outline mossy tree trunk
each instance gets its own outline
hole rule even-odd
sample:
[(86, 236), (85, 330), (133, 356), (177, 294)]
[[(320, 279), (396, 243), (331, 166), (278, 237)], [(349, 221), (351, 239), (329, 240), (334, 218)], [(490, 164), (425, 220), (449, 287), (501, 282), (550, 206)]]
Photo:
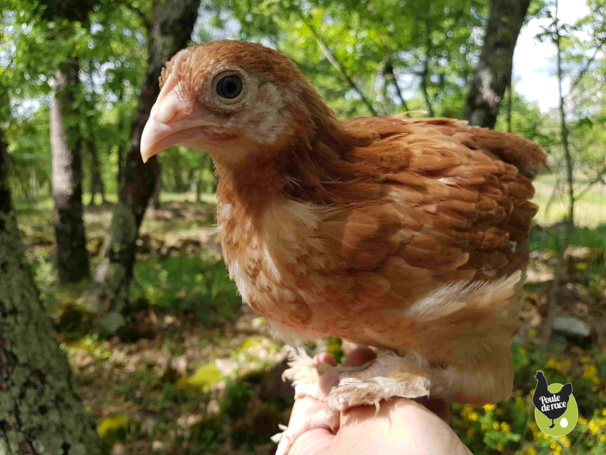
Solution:
[(30, 272), (25, 260), (24, 249), (20, 239), (15, 215), (13, 211), (7, 178), (7, 143), (0, 128), (0, 454), (99, 455), (103, 452), (92, 421), (75, 390), (70, 368), (64, 353), (59, 347), (54, 329), (40, 301)]
[(512, 72), (513, 56), (517, 40), (528, 10), (530, 0), (492, 0), (491, 8), (480, 58), (470, 84), (463, 116), (473, 125), (490, 128), (494, 128), (497, 118), (501, 101), (510, 82)]
[(158, 79), (164, 64), (178, 51), (187, 45), (197, 18), (200, 0), (167, 0), (154, 4), (151, 21), (148, 30), (148, 64), (139, 99), (138, 110), (131, 127), (130, 146), (121, 170), (121, 185), (118, 202), (114, 210), (109, 236), (104, 248), (101, 261), (95, 273), (97, 311), (104, 329), (112, 333), (125, 324), (129, 316), (129, 289), (132, 278), (136, 254), (136, 242), (140, 226), (149, 202), (153, 194), (159, 174), (159, 168), (155, 157), (144, 165), (140, 156), (140, 139), (152, 107), (159, 93)]
[(79, 73), (80, 67), (78, 59), (71, 57), (59, 67), (55, 73), (54, 78), (50, 121), (52, 153), (52, 183), (54, 203), (55, 257), (58, 281), (63, 284), (77, 282), (90, 276), (89, 258), (86, 246), (86, 239), (83, 218), (82, 189), (82, 167), (80, 119), (75, 104), (77, 92), (80, 86)]
[[(54, 211), (54, 222), (56, 243), (55, 258), (58, 282), (63, 283), (77, 282), (90, 276), (90, 270), (83, 218), (82, 189), (82, 147), (80, 123), (82, 116), (76, 102), (82, 86), (79, 77), (80, 63), (73, 49), (68, 57), (61, 63), (55, 72), (52, 88), (50, 125), (52, 152), (52, 185), (55, 204)], [(55, 35), (51, 34), (51, 39), (63, 37), (74, 32), (75, 24), (80, 23), (89, 26), (88, 16), (97, 0), (64, 0), (59, 2), (52, 0), (41, 0), (36, 6), (42, 10), (42, 17), (47, 21), (64, 25), (55, 29)]]

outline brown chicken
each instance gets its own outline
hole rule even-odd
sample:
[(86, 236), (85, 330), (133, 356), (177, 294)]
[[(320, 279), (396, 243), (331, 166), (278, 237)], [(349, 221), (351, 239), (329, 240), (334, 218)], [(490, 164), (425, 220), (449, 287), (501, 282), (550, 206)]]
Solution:
[[(327, 400), (330, 409), (342, 409), (395, 396), (412, 398), (429, 394), (433, 397), (479, 405), (508, 398), (512, 387), (512, 367), (509, 348), (519, 311), (517, 295), (528, 258), (528, 233), (537, 208), (529, 201), (534, 192), (531, 181), (546, 160), (539, 146), (514, 135), (468, 126), (466, 122), (442, 118), (373, 117), (340, 122), (287, 56), (258, 44), (225, 40), (184, 48), (166, 66), (159, 81), (162, 89), (142, 137), (141, 152), (144, 160), (173, 145), (183, 144), (209, 153), (214, 160), (218, 177), (218, 225), (225, 261), (244, 301), (273, 324), (276, 333), (291, 340), (313, 340), (331, 335), (391, 351), (363, 369), (343, 372), (341, 384), (333, 389)], [(308, 394), (318, 378), (310, 361), (303, 356), (294, 362), (289, 375)], [(288, 434), (290, 441), (301, 428)]]

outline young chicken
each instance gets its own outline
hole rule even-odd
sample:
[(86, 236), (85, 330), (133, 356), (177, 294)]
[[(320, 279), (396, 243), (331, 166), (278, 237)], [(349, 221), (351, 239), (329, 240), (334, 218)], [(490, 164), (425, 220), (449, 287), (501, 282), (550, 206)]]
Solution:
[[(363, 369), (342, 372), (342, 380), (326, 399), (329, 409), (340, 410), (397, 396), (413, 398), (429, 394), (434, 398), (480, 405), (506, 399), (511, 393), (513, 374), (509, 348), (519, 311), (517, 295), (528, 259), (528, 233), (537, 208), (529, 201), (534, 192), (531, 180), (545, 162), (545, 155), (536, 144), (513, 135), (468, 126), (466, 122), (442, 118), (371, 117), (340, 122), (287, 56), (258, 44), (225, 40), (184, 48), (168, 63), (160, 78), (161, 91), (142, 136), (141, 151), (144, 160), (177, 143), (210, 153), (219, 176), (217, 221), (225, 261), (244, 301), (273, 324), (275, 331), (290, 340), (312, 340), (331, 335), (391, 351)], [(310, 360), (300, 355), (288, 374), (299, 385), (298, 394), (312, 394), (318, 377)], [(289, 442), (304, 428), (287, 431)], [(307, 427), (322, 424), (311, 420)]]

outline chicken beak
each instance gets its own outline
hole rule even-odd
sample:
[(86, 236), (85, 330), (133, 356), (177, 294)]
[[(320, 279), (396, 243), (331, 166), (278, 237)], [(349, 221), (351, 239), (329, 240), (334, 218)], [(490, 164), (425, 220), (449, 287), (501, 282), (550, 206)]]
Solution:
[(192, 110), (186, 101), (178, 95), (177, 90), (178, 81), (176, 76), (170, 75), (151, 110), (149, 118), (145, 126), (141, 138), (140, 151), (144, 164), (153, 156), (174, 145), (182, 143), (196, 134), (196, 127), (203, 126), (201, 120), (192, 120), (190, 115), (181, 114)]

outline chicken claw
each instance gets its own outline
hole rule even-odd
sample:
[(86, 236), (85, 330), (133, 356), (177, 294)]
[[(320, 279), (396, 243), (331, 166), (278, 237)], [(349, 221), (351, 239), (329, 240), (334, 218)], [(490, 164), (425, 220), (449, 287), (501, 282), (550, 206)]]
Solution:
[[(340, 413), (357, 406), (374, 405), (378, 412), (380, 401), (396, 397), (417, 398), (429, 395), (430, 382), (426, 364), (419, 358), (413, 356), (401, 357), (391, 354), (387, 354), (358, 366), (333, 366), (320, 362), (316, 362), (301, 349), (291, 349), (289, 367), (283, 374), (283, 379), (292, 381), (295, 389), (295, 398), (311, 397), (325, 403), (327, 408), (297, 421), (288, 427), (281, 426), (282, 432), (271, 439), (279, 443), (277, 455), (286, 455), (297, 437), (307, 431), (317, 428), (324, 428), (334, 433), (338, 430)], [(326, 388), (331, 391), (326, 394)]]
[(391, 354), (386, 354), (379, 357), (373, 362), (362, 369), (343, 371), (337, 386), (333, 387), (329, 394), (324, 401), (328, 409), (341, 412), (357, 406), (374, 405), (378, 412), (381, 401), (397, 397), (414, 399), (429, 395), (430, 383), (428, 371), (424, 362), (415, 357), (401, 357)]

